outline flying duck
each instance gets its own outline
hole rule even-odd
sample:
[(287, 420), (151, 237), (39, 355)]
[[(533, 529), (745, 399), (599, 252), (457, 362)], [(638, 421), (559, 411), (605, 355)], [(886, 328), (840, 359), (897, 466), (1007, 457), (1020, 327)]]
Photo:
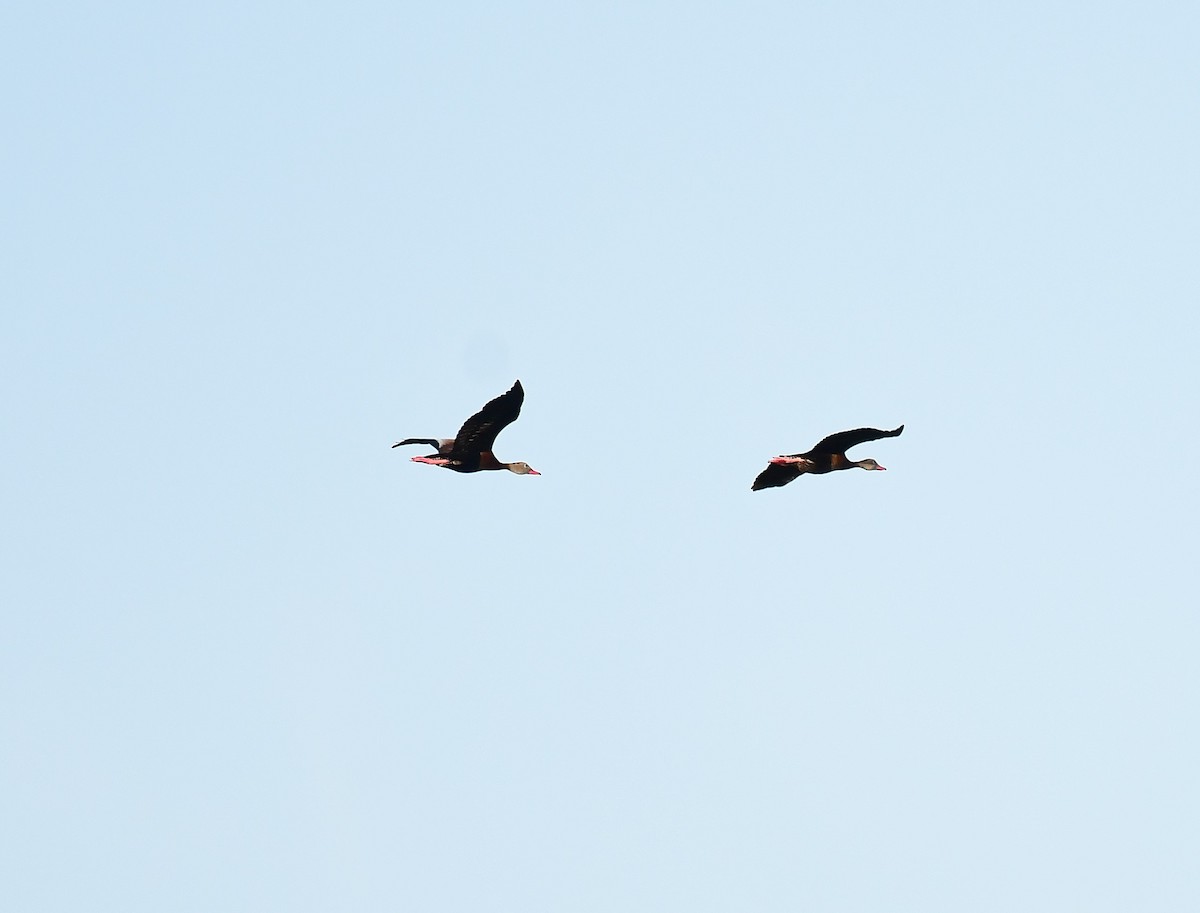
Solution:
[(769, 465), (757, 477), (752, 486), (752, 490), (784, 486), (803, 474), (824, 474), (833, 471), (857, 467), (868, 470), (885, 470), (873, 459), (854, 461), (847, 458), (845, 451), (858, 444), (879, 439), (898, 436), (905, 429), (902, 425), (895, 429), (887, 431), (870, 428), (861, 428), (833, 434), (823, 439), (806, 453), (778, 456), (769, 460)]
[(483, 408), (464, 423), (454, 439), (431, 439), (409, 438), (393, 444), (393, 448), (410, 444), (427, 444), (436, 448), (437, 453), (413, 457), (411, 461), (443, 467), (458, 472), (469, 473), (486, 470), (508, 470), (517, 474), (541, 475), (524, 462), (505, 463), (496, 459), (492, 451), (495, 440), (499, 433), (519, 416), (524, 397), (523, 387), (518, 379), (510, 390), (487, 403)]

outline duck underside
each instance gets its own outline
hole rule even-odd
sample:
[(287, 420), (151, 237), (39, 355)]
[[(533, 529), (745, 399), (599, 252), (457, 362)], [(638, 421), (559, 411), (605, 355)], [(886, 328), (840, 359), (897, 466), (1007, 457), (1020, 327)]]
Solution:
[(775, 487), (783, 487), (805, 474), (825, 474), (844, 467), (836, 465), (836, 460), (827, 455), (820, 454), (808, 456), (796, 454), (773, 459), (754, 481), (752, 487), (754, 491)]
[(471, 473), (486, 470), (493, 470), (505, 468), (489, 451), (481, 454), (461, 455), (447, 455), (440, 453), (435, 453), (420, 457), (413, 457), (411, 461), (437, 466), (461, 473)]

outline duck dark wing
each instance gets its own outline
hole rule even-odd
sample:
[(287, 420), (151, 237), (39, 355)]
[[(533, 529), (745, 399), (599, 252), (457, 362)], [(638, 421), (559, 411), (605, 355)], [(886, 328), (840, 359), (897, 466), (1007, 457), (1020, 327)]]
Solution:
[(459, 431), (454, 441), (453, 453), (478, 453), (491, 450), (498, 434), (519, 416), (524, 396), (523, 387), (518, 379), (510, 390), (487, 403), (481, 410), (466, 421)]
[(404, 438), (391, 445), (394, 450), (408, 444), (427, 444), (438, 451), (441, 454), (449, 454), (450, 450), (450, 446), (453, 442), (444, 438)]
[(904, 424), (891, 431), (869, 428), (861, 428), (842, 432), (831, 435), (821, 440), (809, 453), (818, 454), (840, 454), (858, 444), (879, 439), (898, 436), (904, 429)]
[(752, 491), (773, 487), (781, 487), (791, 482), (802, 474), (802, 464), (782, 464), (770, 463), (757, 477), (752, 486)]

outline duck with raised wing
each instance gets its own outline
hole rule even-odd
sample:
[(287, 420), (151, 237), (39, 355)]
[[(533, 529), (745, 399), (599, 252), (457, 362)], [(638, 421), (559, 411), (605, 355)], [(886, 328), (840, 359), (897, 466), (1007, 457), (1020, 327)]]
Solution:
[(393, 444), (393, 448), (410, 444), (427, 444), (435, 447), (437, 452), (429, 455), (413, 457), (411, 461), (443, 467), (457, 472), (468, 473), (487, 470), (507, 470), (520, 475), (541, 475), (524, 462), (505, 463), (497, 460), (492, 450), (495, 440), (499, 433), (519, 416), (524, 397), (523, 387), (518, 379), (510, 390), (487, 403), (483, 408), (464, 423), (454, 439), (431, 439), (409, 438)]

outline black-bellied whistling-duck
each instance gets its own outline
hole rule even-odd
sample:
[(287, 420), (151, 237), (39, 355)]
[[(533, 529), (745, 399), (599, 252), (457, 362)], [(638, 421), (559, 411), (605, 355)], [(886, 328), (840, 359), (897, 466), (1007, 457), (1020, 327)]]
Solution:
[(524, 462), (504, 463), (497, 460), (492, 451), (497, 434), (519, 417), (524, 395), (522, 384), (518, 379), (510, 390), (487, 403), (483, 408), (464, 423), (454, 439), (406, 439), (394, 444), (393, 448), (408, 444), (421, 443), (434, 446), (438, 452), (425, 456), (413, 457), (412, 461), (448, 468), (454, 471), (468, 473), (486, 470), (508, 470), (517, 474), (541, 475)]
[(837, 433), (826, 437), (806, 453), (780, 456), (771, 459), (767, 468), (760, 473), (752, 485), (752, 490), (784, 486), (803, 474), (823, 474), (828, 472), (856, 467), (869, 470), (885, 470), (873, 459), (854, 461), (847, 458), (845, 451), (858, 444), (883, 438), (899, 436), (904, 429), (903, 424), (896, 429), (887, 431), (870, 428), (863, 428)]

